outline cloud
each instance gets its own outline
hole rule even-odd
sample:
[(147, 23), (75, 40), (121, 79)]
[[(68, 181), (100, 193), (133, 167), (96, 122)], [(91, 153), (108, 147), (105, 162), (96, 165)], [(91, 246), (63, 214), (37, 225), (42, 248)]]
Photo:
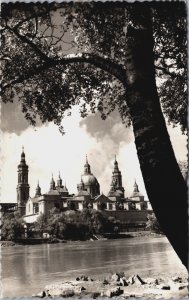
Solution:
[[(146, 195), (145, 189), (137, 156), (132, 128), (126, 128), (121, 122), (117, 113), (113, 113), (106, 121), (101, 120), (99, 115), (93, 115), (81, 120), (78, 109), (76, 106), (72, 112), (72, 116), (64, 118), (63, 123), (66, 133), (63, 137), (59, 132), (58, 127), (51, 123), (36, 128), (20, 126), (20, 131), (17, 127), (13, 132), (4, 131), (2, 135), (1, 162), (1, 200), (4, 202), (16, 202), (17, 168), (20, 158), (22, 144), (25, 148), (26, 160), (29, 167), (29, 173), (30, 195), (34, 195), (38, 179), (43, 193), (49, 190), (50, 183), (52, 172), (56, 181), (59, 170), (64, 183), (65, 181), (70, 193), (75, 193), (82, 173), (85, 161), (86, 153), (93, 173), (97, 178), (101, 186), (101, 190), (104, 194), (108, 193), (110, 186), (113, 168), (114, 156), (116, 155), (122, 175), (126, 196), (129, 196), (133, 189), (134, 180), (136, 179), (139, 186), (140, 191)], [(169, 128), (173, 145), (178, 160), (185, 158), (187, 153), (186, 142), (186, 136), (182, 136), (178, 128)]]
[[(11, 102), (3, 103), (1, 105), (1, 129), (3, 132), (14, 133), (20, 135), (22, 132), (31, 127), (30, 123), (26, 120), (23, 113), (22, 114), (21, 104), (16, 99), (12, 104)], [(38, 117), (37, 120), (37, 127), (41, 126), (42, 124)]]

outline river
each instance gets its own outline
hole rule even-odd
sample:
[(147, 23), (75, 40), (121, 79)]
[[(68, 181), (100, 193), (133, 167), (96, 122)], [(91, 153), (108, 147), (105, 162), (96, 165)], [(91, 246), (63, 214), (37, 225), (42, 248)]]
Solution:
[(10, 247), (2, 248), (1, 254), (2, 264), (2, 274), (3, 296), (7, 297), (30, 296), (37, 293), (42, 290), (47, 284), (82, 275), (98, 276), (103, 277), (112, 272), (120, 271), (124, 271), (127, 276), (134, 274), (138, 274), (144, 276), (154, 276), (154, 274), (160, 274), (173, 275), (177, 274), (186, 275), (186, 271), (174, 251), (165, 237), (142, 237), (138, 238), (133, 238), (114, 240), (88, 241), (86, 242), (69, 242), (65, 244), (48, 244)]

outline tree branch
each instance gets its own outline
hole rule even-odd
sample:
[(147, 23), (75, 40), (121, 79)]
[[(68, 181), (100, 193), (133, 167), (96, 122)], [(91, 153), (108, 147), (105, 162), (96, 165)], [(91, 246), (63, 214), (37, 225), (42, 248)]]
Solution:
[(27, 73), (21, 75), (5, 85), (1, 87), (1, 94), (2, 94), (9, 88), (14, 85), (18, 83), (23, 83), (24, 81), (29, 79), (36, 75), (40, 74), (43, 71), (48, 69), (52, 67), (63, 66), (65, 66), (76, 63), (83, 63), (90, 64), (105, 71), (109, 73), (115, 77), (125, 85), (125, 71), (121, 66), (116, 63), (112, 62), (110, 59), (101, 57), (93, 54), (87, 53), (81, 53), (77, 54), (70, 54), (63, 57), (64, 58), (56, 59), (48, 58), (43, 64), (37, 67), (34, 67), (28, 70)]
[(165, 68), (160, 66), (155, 65), (155, 69), (158, 70), (160, 70), (164, 72), (164, 74), (174, 78), (178, 77), (176, 76), (178, 75), (174, 73), (169, 71)]
[(29, 39), (28, 39), (24, 36), (19, 33), (15, 28), (10, 28), (12, 27), (7, 26), (7, 29), (11, 32), (12, 32), (24, 43), (29, 45), (40, 57), (42, 59), (45, 61), (48, 61), (49, 60), (48, 56), (44, 53)]

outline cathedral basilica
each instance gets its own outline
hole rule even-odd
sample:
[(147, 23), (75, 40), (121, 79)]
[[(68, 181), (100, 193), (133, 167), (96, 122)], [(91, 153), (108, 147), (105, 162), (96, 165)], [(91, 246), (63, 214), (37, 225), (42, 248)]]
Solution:
[(110, 189), (107, 195), (100, 193), (100, 185), (97, 179), (93, 174), (89, 163), (87, 157), (84, 166), (84, 170), (81, 176), (80, 182), (77, 186), (77, 191), (76, 195), (70, 194), (66, 186), (62, 184), (61, 174), (59, 174), (56, 184), (52, 175), (49, 187), (49, 191), (42, 193), (38, 182), (36, 189), (35, 196), (31, 198), (29, 192), (30, 187), (28, 181), (28, 166), (26, 163), (24, 148), (21, 154), (21, 160), (18, 166), (17, 204), (17, 206), (20, 213), (25, 219), (26, 223), (32, 223), (36, 221), (39, 215), (44, 214), (48, 216), (53, 209), (56, 208), (61, 211), (65, 211), (69, 209), (80, 210), (84, 208), (92, 208), (96, 210), (117, 211), (131, 211), (135, 210), (139, 211), (150, 210), (152, 209), (149, 201), (144, 201), (144, 197), (140, 192), (136, 180), (134, 184), (133, 192), (127, 199), (124, 195), (125, 191), (122, 185), (122, 176), (116, 158), (115, 159), (111, 182)]

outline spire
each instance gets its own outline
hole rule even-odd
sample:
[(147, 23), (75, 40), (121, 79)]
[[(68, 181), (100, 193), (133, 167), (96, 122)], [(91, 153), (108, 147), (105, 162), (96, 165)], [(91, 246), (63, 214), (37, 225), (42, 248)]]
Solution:
[(62, 179), (60, 175), (60, 171), (59, 170), (59, 174), (57, 182), (57, 187), (62, 187)]
[(20, 163), (21, 161), (21, 164), (26, 164), (25, 158), (24, 147), (23, 145), (22, 148), (21, 159)]
[(134, 184), (134, 188), (133, 192), (139, 192), (138, 186), (136, 182), (136, 178)]
[(91, 174), (90, 166), (88, 162), (87, 155), (86, 156), (86, 162), (84, 166), (84, 174)]
[(65, 191), (68, 191), (66, 184), (66, 183), (65, 181), (65, 186), (64, 187)]
[(39, 185), (39, 181), (38, 179), (38, 184), (37, 184), (35, 196), (38, 197), (36, 196), (41, 196), (41, 189)]
[(52, 173), (52, 178), (50, 184), (50, 190), (54, 190), (55, 188), (55, 182), (53, 178), (53, 174)]
[(116, 155), (115, 154), (114, 167), (114, 171), (119, 171), (118, 164), (118, 163), (116, 159)]
[(84, 183), (82, 179), (82, 175), (81, 177), (81, 180), (79, 184), (77, 186), (78, 191), (80, 191), (84, 190)]

